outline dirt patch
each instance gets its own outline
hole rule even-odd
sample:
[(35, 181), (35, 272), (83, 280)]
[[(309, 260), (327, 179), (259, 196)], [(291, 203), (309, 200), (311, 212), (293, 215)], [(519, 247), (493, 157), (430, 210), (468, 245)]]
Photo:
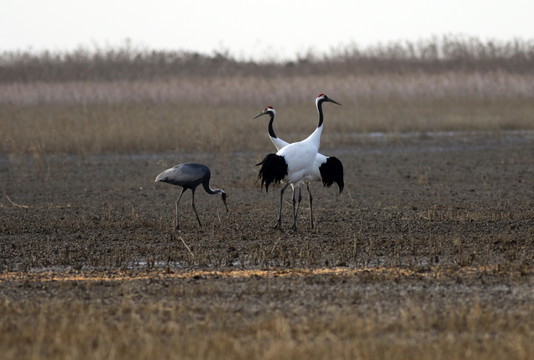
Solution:
[[(338, 156), (344, 164), (346, 189), (340, 196), (335, 188), (323, 188), (318, 182), (312, 185), (316, 223), (314, 229), (310, 228), (307, 194), (304, 190), (297, 232), (290, 232), (291, 218), (290, 191), (285, 194), (283, 233), (272, 228), (276, 218), (280, 186), (265, 194), (256, 181), (257, 169), (254, 165), (264, 155), (259, 153), (122, 156), (115, 155), (78, 158), (4, 159), (0, 164), (3, 189), (0, 226), (2, 241), (0, 269), (4, 271), (23, 271), (52, 268), (85, 270), (123, 268), (217, 269), (227, 267), (253, 268), (259, 267), (400, 266), (467, 265), (478, 266), (528, 263), (531, 259), (534, 229), (533, 142), (530, 133), (512, 133), (497, 137), (449, 135), (370, 140), (365, 144), (325, 153)], [(230, 212), (226, 213), (220, 198), (197, 191), (197, 207), (204, 226), (198, 227), (190, 205), (190, 193), (185, 194), (181, 204), (182, 232), (173, 231), (174, 203), (181, 188), (152, 181), (162, 169), (184, 161), (205, 162), (212, 170), (212, 184), (227, 191)]]

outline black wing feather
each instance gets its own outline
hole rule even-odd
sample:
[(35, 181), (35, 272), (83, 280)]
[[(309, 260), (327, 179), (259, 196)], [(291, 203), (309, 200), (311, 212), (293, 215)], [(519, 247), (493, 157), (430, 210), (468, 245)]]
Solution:
[(281, 182), (285, 178), (288, 173), (288, 166), (286, 162), (284, 157), (271, 153), (266, 156), (260, 163), (256, 164), (256, 166), (261, 166), (260, 171), (259, 169), (258, 179), (261, 179), (261, 187), (265, 186), (266, 192), (268, 192), (268, 188), (271, 183), (277, 184)]
[(338, 158), (334, 157), (328, 157), (326, 162), (321, 165), (319, 169), (324, 187), (330, 187), (335, 181), (339, 187), (339, 193), (343, 192), (344, 185), (343, 174), (344, 176), (343, 166), (341, 162)]

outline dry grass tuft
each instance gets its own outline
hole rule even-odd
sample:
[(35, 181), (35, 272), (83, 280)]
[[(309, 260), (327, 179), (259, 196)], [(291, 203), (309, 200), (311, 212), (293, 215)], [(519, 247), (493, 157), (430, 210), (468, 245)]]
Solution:
[[(374, 358), (395, 359), (447, 358), (522, 359), (534, 349), (530, 340), (534, 325), (531, 317), (523, 316), (529, 307), (521, 301), (502, 307), (493, 302), (478, 299), (480, 292), (499, 293), (498, 287), (486, 287), (475, 279), (482, 277), (491, 282), (491, 273), (475, 271), (472, 275), (464, 272), (445, 274), (429, 272), (427, 281), (413, 280), (413, 275), (370, 269), (360, 272), (348, 270), (328, 271), (287, 271), (282, 277), (272, 273), (255, 274), (254, 278), (210, 275), (177, 276), (154, 272), (145, 277), (119, 275), (122, 280), (110, 283), (81, 276), (73, 280), (55, 280), (51, 283), (25, 276), (17, 280), (11, 279), (2, 284), (20, 294), (34, 294), (33, 301), (4, 298), (0, 303), (3, 320), (0, 325), (0, 346), (6, 359), (24, 358), (63, 359), (86, 356), (121, 359), (138, 358), (275, 359), (286, 358), (333, 359)], [(458, 278), (473, 282), (470, 288), (451, 297), (445, 292)], [(422, 300), (429, 296), (446, 296), (443, 302), (433, 301), (427, 305)], [(514, 282), (510, 287), (524, 298), (523, 284)]]

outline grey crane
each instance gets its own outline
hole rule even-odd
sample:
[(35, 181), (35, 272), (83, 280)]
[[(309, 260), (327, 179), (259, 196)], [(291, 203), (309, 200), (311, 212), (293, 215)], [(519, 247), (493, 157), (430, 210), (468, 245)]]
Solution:
[(192, 195), (192, 206), (196, 216), (199, 226), (202, 226), (197, 212), (195, 206), (194, 196), (196, 188), (201, 183), (208, 194), (220, 194), (227, 211), (228, 213), (228, 209), (226, 201), (226, 193), (221, 189), (212, 189), (210, 186), (211, 171), (208, 167), (202, 164), (194, 163), (183, 163), (177, 165), (162, 172), (156, 177), (155, 182), (165, 182), (174, 185), (182, 186), (182, 191), (176, 202), (176, 229), (179, 229), (179, 215), (178, 210), (179, 202), (183, 194), (187, 189), (191, 189)]

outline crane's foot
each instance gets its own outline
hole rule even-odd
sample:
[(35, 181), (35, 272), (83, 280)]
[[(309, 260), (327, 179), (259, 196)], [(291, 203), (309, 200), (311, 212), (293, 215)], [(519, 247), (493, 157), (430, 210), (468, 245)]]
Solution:
[(293, 224), (292, 229), (293, 232), (297, 232), (297, 228), (296, 224)]
[(281, 221), (276, 221), (273, 227), (273, 229), (277, 229), (281, 231), (283, 231)]

